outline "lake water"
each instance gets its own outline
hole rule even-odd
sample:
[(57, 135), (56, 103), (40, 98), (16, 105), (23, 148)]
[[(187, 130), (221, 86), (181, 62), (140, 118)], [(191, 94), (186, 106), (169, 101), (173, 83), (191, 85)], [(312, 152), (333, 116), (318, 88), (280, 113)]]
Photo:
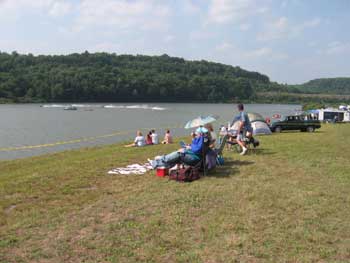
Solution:
[[(235, 104), (184, 104), (178, 103), (134, 104), (116, 103), (114, 104), (81, 104), (75, 105), (79, 109), (75, 111), (64, 110), (65, 104), (49, 104), (45, 105), (33, 104), (18, 104), (0, 105), (0, 160), (20, 158), (82, 147), (86, 147), (132, 140), (135, 136), (135, 131), (140, 129), (145, 133), (152, 128), (156, 129), (161, 139), (166, 128), (170, 128), (174, 136), (190, 135), (190, 131), (183, 128), (184, 124), (189, 120), (198, 116), (212, 114), (221, 116), (214, 125), (216, 129), (222, 124), (227, 124), (238, 112)], [(280, 114), (284, 115), (291, 114), (300, 109), (300, 105), (254, 104), (245, 104), (246, 112), (258, 112), (265, 117)]]

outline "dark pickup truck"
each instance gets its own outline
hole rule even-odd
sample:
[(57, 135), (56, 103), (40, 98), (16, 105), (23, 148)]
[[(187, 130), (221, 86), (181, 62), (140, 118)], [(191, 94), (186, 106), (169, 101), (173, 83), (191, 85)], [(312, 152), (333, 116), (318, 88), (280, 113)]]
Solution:
[(284, 120), (273, 122), (270, 127), (271, 131), (274, 132), (280, 132), (284, 130), (299, 130), (305, 132), (305, 131), (310, 132), (314, 132), (316, 128), (317, 129), (321, 127), (321, 125), (320, 121), (312, 119), (307, 115), (297, 115), (293, 116), (287, 116)]

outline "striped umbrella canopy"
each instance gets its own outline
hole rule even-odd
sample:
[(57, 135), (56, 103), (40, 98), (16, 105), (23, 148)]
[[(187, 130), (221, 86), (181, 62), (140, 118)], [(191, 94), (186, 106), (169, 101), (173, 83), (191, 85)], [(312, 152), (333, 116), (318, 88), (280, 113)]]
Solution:
[(202, 116), (198, 116), (198, 117), (187, 122), (184, 127), (185, 129), (189, 129), (198, 127), (203, 126), (207, 124), (211, 123), (215, 121), (220, 117), (218, 116), (209, 115), (209, 116), (204, 117)]

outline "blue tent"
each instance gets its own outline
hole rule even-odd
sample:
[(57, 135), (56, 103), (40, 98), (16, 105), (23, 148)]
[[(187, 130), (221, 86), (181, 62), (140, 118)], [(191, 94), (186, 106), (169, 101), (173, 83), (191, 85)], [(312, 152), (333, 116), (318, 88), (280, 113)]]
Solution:
[(306, 111), (306, 113), (311, 114), (318, 114), (319, 112), (320, 111), (316, 109), (313, 109)]

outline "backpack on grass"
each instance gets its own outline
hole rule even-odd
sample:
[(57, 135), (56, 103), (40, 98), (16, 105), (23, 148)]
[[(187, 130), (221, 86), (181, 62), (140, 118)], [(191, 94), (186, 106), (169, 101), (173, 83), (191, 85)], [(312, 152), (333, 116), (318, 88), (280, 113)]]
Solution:
[(175, 170), (171, 170), (169, 174), (169, 178), (170, 180), (174, 180), (180, 182), (192, 182), (192, 181), (200, 179), (200, 174), (199, 169), (195, 167), (189, 166), (190, 167), (185, 167), (179, 168)]

